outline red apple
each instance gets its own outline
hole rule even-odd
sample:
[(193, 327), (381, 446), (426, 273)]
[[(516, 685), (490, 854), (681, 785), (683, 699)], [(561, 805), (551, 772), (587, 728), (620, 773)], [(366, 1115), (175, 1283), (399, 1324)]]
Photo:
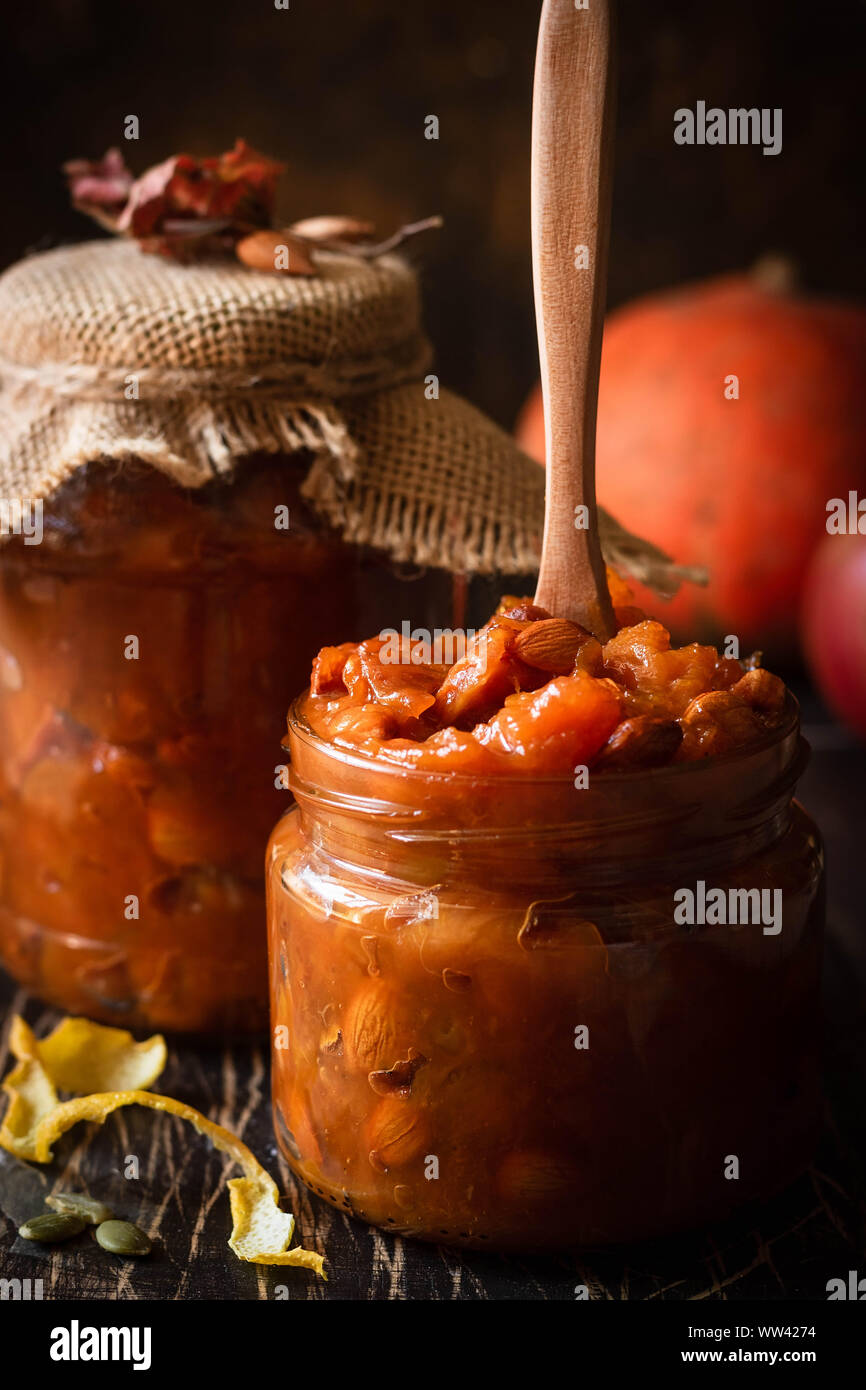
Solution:
[(852, 729), (866, 739), (866, 534), (825, 535), (818, 546), (806, 577), (802, 617), (802, 636), (805, 655), (815, 681), (830, 707)]

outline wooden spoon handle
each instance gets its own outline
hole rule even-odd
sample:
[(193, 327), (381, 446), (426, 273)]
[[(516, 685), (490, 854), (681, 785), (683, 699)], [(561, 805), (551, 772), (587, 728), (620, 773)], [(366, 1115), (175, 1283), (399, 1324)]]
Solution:
[(558, 617), (571, 618), (605, 641), (616, 630), (598, 534), (595, 488), (595, 443), (598, 386), (606, 286), (614, 112), (614, 75), (612, 57), (612, 5), (606, 0), (589, 0), (589, 9), (576, 9), (574, 0), (544, 0), (535, 72), (532, 133), (532, 237), (535, 298), (546, 431), (547, 476), (544, 538), (536, 602)]

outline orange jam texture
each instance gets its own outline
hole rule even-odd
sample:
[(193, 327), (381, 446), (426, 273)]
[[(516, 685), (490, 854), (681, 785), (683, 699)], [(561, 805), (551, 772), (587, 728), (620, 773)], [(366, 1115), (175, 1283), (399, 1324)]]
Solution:
[(763, 740), (780, 722), (786, 699), (784, 682), (760, 666), (758, 656), (741, 662), (695, 642), (676, 649), (663, 625), (628, 605), (629, 591), (615, 575), (610, 580), (619, 631), (604, 645), (580, 626), (537, 607), (528, 599), (505, 597), (488, 623), (465, 642), (465, 649), (453, 664), (437, 664), (435, 643), (381, 636), (320, 650), (313, 664), (310, 690), (301, 712), (315, 733), (327, 741), (399, 765), (426, 771), (447, 770), (479, 775), (506, 774), (556, 775), (584, 765), (602, 769), (637, 769), (707, 758), (745, 749)]

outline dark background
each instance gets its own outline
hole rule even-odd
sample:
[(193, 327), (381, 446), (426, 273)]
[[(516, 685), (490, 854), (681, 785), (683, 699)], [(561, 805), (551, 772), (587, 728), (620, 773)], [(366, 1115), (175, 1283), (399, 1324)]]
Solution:
[[(446, 229), (420, 246), (429, 325), (444, 380), (510, 426), (536, 374), (529, 245), (529, 152), (531, 80), (540, 0), (291, 0), (287, 13), (263, 0), (44, 0), (7, 11), (0, 53), (4, 140), (0, 267), (30, 250), (99, 233), (69, 207), (58, 166), (71, 156), (94, 157), (121, 141), (125, 115), (140, 117), (141, 140), (123, 147), (135, 173), (175, 152), (217, 153), (240, 136), (289, 164), (280, 210), (287, 219), (333, 210), (371, 217), (384, 233), (399, 223), (439, 211)], [(794, 258), (809, 288), (847, 295), (864, 293), (862, 75), (866, 13), (859, 0), (662, 0), (622, 0), (620, 7), (620, 98), (609, 293), (611, 305), (664, 285), (743, 267), (772, 250)], [(604, 1299), (825, 1298), (826, 1279), (861, 1265), (866, 1221), (864, 986), (866, 967), (860, 878), (863, 761), (805, 691), (807, 732), (816, 754), (802, 789), (805, 803), (827, 836), (831, 887), (825, 1047), (829, 1118), (819, 1164), (785, 1195), (727, 1226), (653, 1249), (595, 1254), (586, 1268), (570, 1259), (542, 1265), (427, 1250), (353, 1225), (306, 1191), (296, 1195), (302, 1237), (328, 1251), (331, 1283), (296, 1282), (297, 1298), (571, 1298), (578, 1278)], [(224, 1261), (228, 1216), (223, 1202), (206, 1223), (223, 1167), (204, 1146), (191, 1163), (169, 1143), (148, 1200), (156, 1207), (172, 1184), (162, 1252), (139, 1269), (130, 1297), (268, 1298), (279, 1275)], [(251, 1120), (245, 1135), (264, 1159), (277, 1164), (259, 1054), (202, 1052), (186, 1047), (173, 1053), (165, 1087), (208, 1109), (221, 1096), (229, 1123)], [(711, 105), (783, 107), (783, 151), (774, 159), (751, 147), (682, 148), (673, 143), (673, 112), (702, 99)], [(4, 1182), (0, 1229), (4, 1276), (36, 1274), (33, 1250), (12, 1249), (18, 1217), (32, 1211), (33, 1193), (15, 1184), (45, 1179), (16, 1164)], [(46, 1256), (48, 1295), (81, 1298), (117, 1291), (107, 1265)], [(118, 1132), (106, 1126), (98, 1145), (64, 1148), (71, 1186), (107, 1180)], [(39, 1009), (0, 982), (0, 1011), (27, 1007), (31, 1022), (43, 1021)], [(424, 117), (440, 117), (440, 142), (424, 140)], [(185, 1232), (199, 1231), (194, 1259)]]
[[(90, 224), (69, 208), (59, 166), (67, 157), (95, 157), (119, 143), (135, 173), (175, 152), (218, 153), (240, 136), (289, 164), (279, 207), (288, 219), (331, 210), (371, 217), (385, 234), (402, 222), (439, 211), (447, 225), (415, 251), (423, 264), (428, 322), (444, 383), (464, 393), (509, 427), (536, 373), (529, 244), (529, 149), (531, 80), (540, 0), (291, 0), (288, 12), (265, 0), (44, 0), (7, 11), (4, 36), (5, 192), (0, 229), (0, 264), (6, 265), (28, 250), (91, 235)], [(861, 295), (866, 287), (864, 259), (862, 78), (866, 12), (860, 0), (728, 0), (724, 5), (695, 0), (622, 0), (620, 7), (620, 94), (609, 292), (611, 306), (656, 287), (748, 265), (767, 251), (787, 252), (799, 266), (805, 287)], [(679, 147), (673, 142), (673, 111), (703, 98), (709, 105), (783, 107), (783, 150), (774, 158), (753, 147)], [(132, 113), (140, 118), (141, 140), (123, 141), (123, 118)], [(440, 117), (439, 143), (423, 139), (426, 114)]]

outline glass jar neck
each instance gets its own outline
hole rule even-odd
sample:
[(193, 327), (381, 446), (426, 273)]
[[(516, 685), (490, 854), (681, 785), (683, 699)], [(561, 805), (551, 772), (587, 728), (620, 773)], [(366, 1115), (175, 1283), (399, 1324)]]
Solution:
[(775, 844), (789, 827), (793, 792), (809, 755), (792, 701), (791, 718), (771, 740), (754, 749), (728, 757), (634, 773), (590, 773), (585, 787), (580, 778), (476, 777), (412, 772), (323, 743), (296, 717), (290, 721), (291, 779), (305, 839), (335, 864), (420, 886), (451, 880), (512, 889), (565, 890), (588, 881), (598, 886), (647, 880), (662, 863), (665, 879), (707, 877), (718, 867), (734, 865)]

